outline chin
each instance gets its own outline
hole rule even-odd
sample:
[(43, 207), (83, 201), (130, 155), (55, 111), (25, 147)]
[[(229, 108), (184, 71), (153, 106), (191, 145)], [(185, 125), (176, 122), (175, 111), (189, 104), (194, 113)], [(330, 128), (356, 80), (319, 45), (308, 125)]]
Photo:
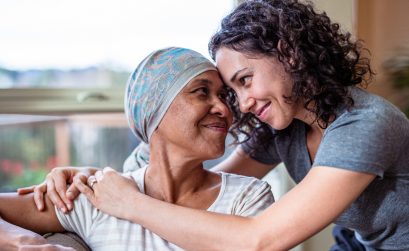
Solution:
[(207, 150), (211, 150), (211, 154), (209, 154), (209, 159), (216, 159), (224, 155), (225, 150), (225, 146), (223, 141), (223, 146), (217, 147), (215, 147), (211, 149), (210, 148)]
[(281, 130), (285, 129), (290, 125), (292, 121), (268, 121), (267, 124), (271, 126), (273, 129), (277, 130)]

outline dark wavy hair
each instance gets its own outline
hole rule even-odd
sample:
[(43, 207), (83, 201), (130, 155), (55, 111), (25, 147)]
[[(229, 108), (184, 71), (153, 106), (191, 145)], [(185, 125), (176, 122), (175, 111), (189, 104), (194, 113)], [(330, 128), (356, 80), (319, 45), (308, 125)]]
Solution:
[[(368, 58), (361, 55), (363, 51), (370, 52), (362, 47), (362, 41), (352, 41), (351, 34), (340, 30), (339, 24), (331, 22), (330, 18), (325, 13), (317, 13), (311, 3), (301, 3), (297, 0), (255, 0), (242, 3), (223, 19), (220, 28), (212, 37), (209, 43), (209, 52), (214, 60), (218, 50), (223, 47), (231, 49), (252, 57), (274, 57), (282, 63), (286, 72), (292, 77), (293, 83), (292, 93), (290, 97), (283, 97), (289, 102), (304, 100), (304, 107), (316, 115), (315, 121), (324, 129), (336, 118), (336, 112), (340, 107), (350, 108), (354, 104), (347, 87), (360, 84), (367, 85), (370, 81), (374, 73), (371, 69)], [(251, 113), (244, 114), (240, 112), (237, 98), (233, 91), (228, 88), (227, 102), (234, 114), (234, 122), (231, 131), (237, 142), (239, 134), (244, 133), (247, 137), (242, 142), (248, 140), (251, 132), (256, 133), (255, 137), (259, 138), (262, 145), (266, 145), (271, 138), (271, 128), (260, 121)]]

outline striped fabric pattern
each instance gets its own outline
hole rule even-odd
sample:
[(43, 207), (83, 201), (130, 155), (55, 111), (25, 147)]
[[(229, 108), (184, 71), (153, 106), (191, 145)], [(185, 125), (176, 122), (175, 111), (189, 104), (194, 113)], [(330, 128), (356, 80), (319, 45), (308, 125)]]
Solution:
[[(159, 250), (184, 250), (177, 246), (168, 242), (152, 232), (137, 224), (113, 217), (98, 210), (88, 201), (84, 195), (80, 195), (74, 204), (74, 210), (68, 214), (63, 214), (56, 208), (57, 216), (63, 227), (68, 231), (74, 232), (81, 236), (91, 249), (95, 251), (128, 250), (154, 251)], [(256, 215), (271, 205), (274, 201), (270, 186), (264, 181), (259, 180), (255, 178), (219, 172), (222, 178), (222, 182), (220, 192), (217, 198), (207, 211), (228, 214), (244, 216), (252, 216)], [(130, 175), (136, 182), (141, 192), (144, 192), (144, 174), (147, 167), (133, 171)]]

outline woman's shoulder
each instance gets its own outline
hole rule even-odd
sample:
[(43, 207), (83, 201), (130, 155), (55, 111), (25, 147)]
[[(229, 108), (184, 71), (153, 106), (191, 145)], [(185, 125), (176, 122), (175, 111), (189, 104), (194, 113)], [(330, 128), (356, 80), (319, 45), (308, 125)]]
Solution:
[(222, 186), (225, 186), (225, 190), (229, 190), (242, 191), (247, 193), (256, 191), (267, 190), (271, 190), (271, 186), (267, 182), (254, 177), (245, 176), (236, 174), (221, 172), (219, 172), (222, 177)]
[(228, 173), (220, 172), (219, 173), (222, 177), (222, 188), (219, 197), (217, 201), (210, 210), (212, 211), (244, 216), (253, 216), (258, 214), (274, 203), (274, 197), (272, 193), (270, 185), (266, 181), (260, 180), (254, 177), (251, 177)]
[(357, 87), (350, 88), (351, 97), (354, 102), (352, 107), (343, 109), (338, 112), (337, 117), (331, 124), (329, 128), (337, 127), (341, 125), (354, 125), (366, 127), (375, 126), (384, 130), (385, 127), (390, 129), (391, 123), (399, 127), (409, 125), (409, 122), (405, 114), (397, 107), (387, 100), (380, 96), (371, 93), (366, 90), (361, 89)]
[(139, 189), (142, 193), (145, 193), (144, 188), (145, 181), (144, 180), (145, 174), (148, 167), (148, 165), (144, 165), (146, 166), (137, 169), (133, 171), (124, 173), (123, 175), (129, 177), (133, 179), (137, 185)]
[(375, 116), (376, 118), (383, 117), (392, 117), (396, 116), (401, 117), (405, 117), (405, 115), (393, 104), (384, 98), (375, 94), (369, 92), (369, 91), (356, 87), (351, 87), (350, 92), (351, 98), (353, 99), (354, 103), (353, 107), (349, 109), (345, 109), (343, 112), (345, 113), (360, 114), (367, 116)]

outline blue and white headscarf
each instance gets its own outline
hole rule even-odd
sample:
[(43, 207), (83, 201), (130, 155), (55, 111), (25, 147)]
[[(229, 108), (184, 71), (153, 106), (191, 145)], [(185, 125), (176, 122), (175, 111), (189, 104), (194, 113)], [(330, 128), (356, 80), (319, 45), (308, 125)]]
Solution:
[(130, 127), (136, 136), (143, 142), (148, 143), (154, 131), (155, 131), (172, 102), (178, 94), (193, 78), (206, 71), (212, 70), (216, 71), (214, 64), (199, 53), (185, 48), (170, 47), (152, 52), (137, 67), (131, 75), (128, 81), (125, 94), (125, 111), (128, 121)]

